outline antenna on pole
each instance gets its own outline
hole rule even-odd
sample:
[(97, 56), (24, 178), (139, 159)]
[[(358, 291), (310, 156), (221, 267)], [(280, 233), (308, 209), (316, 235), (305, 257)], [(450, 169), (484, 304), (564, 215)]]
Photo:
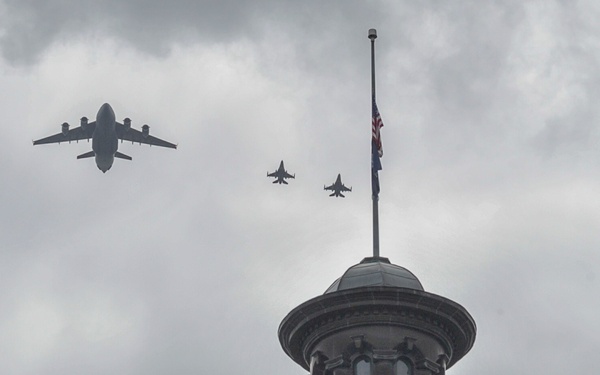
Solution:
[[(379, 191), (378, 170), (381, 168), (380, 163), (377, 167), (374, 162), (376, 157), (378, 162), (379, 155), (376, 156), (375, 153), (378, 152), (375, 148), (376, 147), (374, 139), (372, 135), (371, 166), (373, 213), (373, 258), (379, 258), (379, 232), (378, 209), (378, 195)], [(376, 121), (375, 115), (376, 101), (375, 78), (375, 40), (377, 37), (377, 33), (376, 29), (369, 29), (368, 36), (371, 42), (371, 71), (372, 105), (373, 111), (372, 116), (372, 122)], [(372, 127), (375, 128), (376, 123), (372, 123)]]

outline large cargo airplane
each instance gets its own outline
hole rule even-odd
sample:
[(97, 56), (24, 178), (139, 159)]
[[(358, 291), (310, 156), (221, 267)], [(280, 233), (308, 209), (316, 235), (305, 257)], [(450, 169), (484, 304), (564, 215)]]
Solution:
[(349, 188), (344, 185), (341, 180), (341, 174), (338, 174), (338, 175), (335, 182), (331, 185), (326, 187), (324, 185), (324, 190), (330, 190), (334, 192), (329, 196), (341, 197), (344, 198), (345, 196), (341, 193), (344, 192), (351, 192), (353, 188)]
[(280, 163), (279, 168), (275, 171), (271, 173), (267, 173), (267, 177), (272, 177), (277, 178), (272, 182), (274, 183), (283, 184), (287, 184), (289, 183), (285, 181), (286, 178), (290, 178), (295, 179), (295, 174), (293, 175), (289, 174), (285, 169), (283, 159)]
[(134, 143), (153, 145), (177, 149), (177, 145), (171, 143), (149, 135), (149, 125), (143, 125), (141, 131), (131, 128), (131, 121), (128, 117), (123, 120), (123, 124), (115, 121), (115, 114), (111, 106), (107, 102), (100, 107), (96, 117), (96, 121), (88, 122), (87, 117), (82, 117), (80, 121), (80, 126), (69, 130), (69, 123), (62, 123), (62, 132), (33, 142), (34, 145), (43, 144), (67, 142), (92, 139), (92, 151), (77, 156), (77, 159), (95, 157), (96, 164), (100, 170), (104, 173), (111, 168), (115, 158), (129, 160), (133, 159), (129, 156), (118, 152), (118, 140), (125, 140)]

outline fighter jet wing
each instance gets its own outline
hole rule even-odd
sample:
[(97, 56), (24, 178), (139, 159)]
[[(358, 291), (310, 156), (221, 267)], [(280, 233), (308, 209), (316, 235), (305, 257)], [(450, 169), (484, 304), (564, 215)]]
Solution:
[(342, 184), (341, 188), (340, 186), (340, 191), (351, 191), (351, 188), (349, 188)]
[(323, 188), (325, 189), (323, 190), (333, 190), (331, 191), (335, 190), (335, 185), (331, 185)]
[(132, 128), (126, 128), (122, 123), (116, 123), (116, 129), (117, 137), (122, 140), (129, 141), (133, 143), (141, 143), (151, 145), (176, 149), (177, 145), (174, 144), (144, 133)]
[(283, 177), (286, 178), (290, 178), (295, 179), (295, 175), (292, 175), (290, 174), (286, 171), (283, 172)]
[(62, 132), (48, 137), (37, 140), (32, 143), (35, 145), (42, 144), (57, 143), (75, 141), (87, 139), (91, 138), (94, 132), (96, 123), (92, 122), (87, 124), (87, 125), (84, 131), (81, 127), (77, 127), (69, 130), (66, 135)]

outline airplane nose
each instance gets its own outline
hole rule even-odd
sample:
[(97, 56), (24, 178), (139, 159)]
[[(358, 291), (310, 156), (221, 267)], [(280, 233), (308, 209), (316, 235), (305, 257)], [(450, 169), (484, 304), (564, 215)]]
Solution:
[(112, 117), (114, 116), (114, 112), (112, 108), (108, 103), (104, 103), (100, 108), (98, 112), (97, 117), (105, 117), (105, 114), (107, 114), (111, 116)]

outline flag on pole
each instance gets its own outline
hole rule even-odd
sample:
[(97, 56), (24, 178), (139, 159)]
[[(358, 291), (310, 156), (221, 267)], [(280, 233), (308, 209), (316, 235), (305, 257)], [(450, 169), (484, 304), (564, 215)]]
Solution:
[(383, 156), (382, 142), (380, 136), (380, 128), (383, 127), (383, 123), (374, 98), (373, 98), (372, 115), (372, 138), (375, 143), (379, 157)]
[(380, 130), (382, 126), (383, 128), (383, 123), (374, 98), (373, 97), (372, 110), (372, 193), (374, 197), (377, 197), (380, 191), (379, 181), (378, 176), (378, 171), (382, 169), (380, 158), (383, 156), (382, 141), (381, 143)]

